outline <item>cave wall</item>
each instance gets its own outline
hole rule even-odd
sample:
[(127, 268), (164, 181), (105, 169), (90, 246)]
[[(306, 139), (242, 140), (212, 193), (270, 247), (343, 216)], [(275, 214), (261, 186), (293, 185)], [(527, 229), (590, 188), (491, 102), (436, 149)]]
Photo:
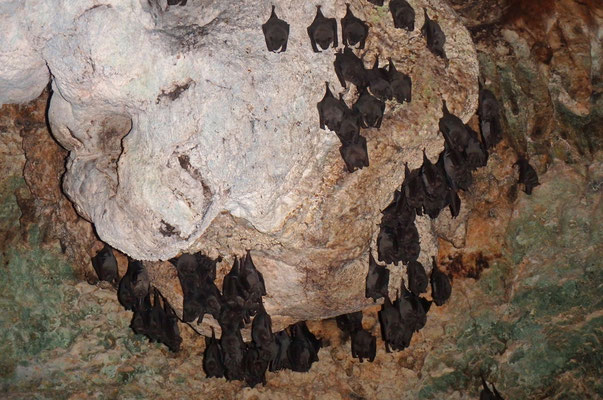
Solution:
[[(0, 182), (0, 305), (0, 383), (4, 398), (177, 397), (203, 396), (230, 398), (330, 398), (477, 399), (480, 373), (484, 373), (508, 399), (592, 399), (603, 393), (599, 377), (603, 364), (599, 350), (603, 323), (600, 300), (602, 296), (601, 231), (603, 209), (600, 201), (602, 184), (600, 47), (596, 27), (600, 27), (601, 12), (592, 3), (558, 2), (546, 14), (548, 31), (530, 31), (539, 14), (531, 14), (527, 22), (514, 14), (491, 12), (486, 20), (477, 13), (476, 2), (453, 2), (476, 41), (482, 79), (505, 104), (505, 140), (497, 147), (487, 166), (476, 175), (476, 184), (463, 198), (466, 213), (456, 221), (443, 219), (436, 222), (440, 248), (439, 258), (454, 278), (452, 299), (446, 306), (429, 312), (427, 325), (404, 352), (386, 354), (379, 340), (377, 358), (373, 364), (352, 360), (348, 343), (342, 343), (332, 320), (310, 323), (310, 328), (331, 343), (319, 352), (320, 360), (309, 373), (268, 373), (268, 385), (253, 389), (243, 388), (241, 383), (204, 378), (201, 368), (203, 340), (183, 325), (184, 349), (176, 355), (132, 333), (128, 327), (131, 315), (118, 305), (113, 287), (103, 284), (89, 285), (82, 277), (94, 281), (88, 258), (97, 244), (91, 227), (77, 216), (58, 191), (64, 154), (48, 135), (44, 118), (47, 96), (22, 106), (3, 106), (0, 112), (2, 178)], [(540, 176), (541, 185), (529, 197), (516, 186), (516, 173), (512, 166), (518, 153), (529, 155)], [(376, 307), (365, 311), (365, 326), (377, 334)], [(559, 37), (568, 45), (554, 46)]]

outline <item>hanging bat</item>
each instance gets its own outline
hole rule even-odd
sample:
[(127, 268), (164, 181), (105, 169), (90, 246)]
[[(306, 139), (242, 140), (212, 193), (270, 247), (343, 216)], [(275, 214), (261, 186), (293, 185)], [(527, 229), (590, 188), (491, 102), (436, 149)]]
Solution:
[(402, 104), (404, 101), (411, 102), (412, 92), (412, 83), (411, 78), (407, 75), (397, 70), (391, 58), (389, 58), (389, 67), (387, 75), (391, 86), (393, 95), (398, 103)]
[(267, 22), (262, 25), (262, 29), (264, 34), (267, 47), (269, 51), (277, 53), (286, 51), (290, 27), (288, 23), (283, 20), (278, 18), (275, 12), (275, 7), (273, 4), (271, 15)]
[(383, 68), (379, 68), (379, 57), (377, 56), (373, 65), (372, 69), (367, 71), (367, 78), (369, 83), (369, 87), (372, 95), (382, 101), (389, 100), (393, 99), (393, 93), (391, 85), (388, 79), (388, 72)]
[(431, 280), (432, 296), (433, 300), (437, 306), (442, 306), (449, 298), (451, 294), (451, 283), (449, 277), (445, 274), (439, 270), (436, 262), (435, 257), (432, 257), (432, 262), (433, 268), (431, 274)]
[(322, 100), (317, 103), (317, 107), (319, 115), (320, 128), (325, 130), (325, 126), (329, 129), (337, 132), (340, 128), (345, 115), (348, 108), (344, 101), (340, 98), (339, 99), (335, 98), (329, 88), (328, 82), (325, 82), (326, 88), (325, 94)]
[(400, 314), (402, 323), (417, 332), (425, 326), (426, 320), (426, 315), (431, 306), (431, 302), (409, 291), (406, 288), (403, 281), (401, 288), (401, 296), (395, 301), (394, 305), (398, 310)]
[(369, 248), (369, 268), (366, 279), (366, 283), (365, 298), (371, 298), (375, 301), (383, 297), (388, 298), (389, 271), (385, 266), (377, 264), (377, 263), (372, 255), (372, 252)]
[(362, 321), (363, 315), (361, 310), (357, 312), (340, 315), (336, 317), (336, 322), (339, 329), (343, 332), (345, 340), (354, 332), (362, 329)]
[(313, 51), (317, 53), (320, 51), (317, 45), (323, 50), (328, 49), (332, 42), (334, 48), (338, 47), (337, 26), (336, 18), (327, 18), (322, 14), (320, 5), (318, 5), (316, 15), (311, 25), (306, 29), (310, 38)]
[(141, 261), (129, 259), (127, 272), (120, 281), (118, 292), (118, 300), (123, 305), (126, 310), (132, 310), (146, 297), (149, 292), (150, 286), (150, 280), (148, 274)]
[(346, 89), (346, 81), (348, 81), (359, 87), (364, 87), (368, 85), (367, 73), (364, 66), (362, 59), (358, 58), (349, 47), (345, 47), (344, 52), (338, 51), (335, 56), (334, 68), (341, 85)]
[(368, 359), (370, 363), (373, 362), (375, 358), (376, 354), (376, 338), (367, 331), (363, 329), (360, 329), (353, 332), (351, 336), (351, 349), (353, 358), (358, 358), (362, 364), (364, 358)]
[(182, 342), (178, 325), (178, 319), (173, 308), (169, 304), (165, 298), (163, 298), (163, 311), (164, 309), (163, 328), (162, 342), (173, 352), (177, 352), (180, 350), (180, 346)]
[(252, 344), (245, 353), (243, 360), (244, 379), (248, 386), (252, 388), (259, 384), (266, 385), (266, 379), (265, 374), (270, 361), (263, 356), (261, 350)]
[(252, 322), (252, 327), (251, 334), (253, 342), (258, 348), (265, 350), (270, 350), (275, 340), (274, 335), (272, 332), (271, 318), (270, 317), (265, 310), (262, 309), (254, 318)]
[(150, 315), (152, 307), (150, 297), (150, 292), (145, 297), (140, 303), (136, 305), (133, 311), (133, 316), (130, 324), (130, 328), (137, 334), (146, 335), (148, 328), (150, 324)]
[(100, 280), (110, 282), (112, 283), (118, 280), (118, 268), (117, 261), (113, 253), (112, 249), (109, 245), (105, 244), (102, 250), (99, 251), (92, 259), (92, 264), (99, 279)]
[(524, 186), (524, 192), (529, 195), (531, 195), (533, 188), (540, 185), (537, 174), (535, 170), (524, 157), (520, 156), (516, 163), (514, 165), (519, 165), (519, 176), (518, 183), (523, 184)]
[(365, 86), (360, 91), (360, 95), (359, 97), (353, 106), (353, 110), (360, 115), (361, 127), (365, 128), (374, 127), (379, 129), (383, 118), (385, 107), (385, 103), (370, 94)]
[(450, 188), (449, 187), (448, 198), (448, 202), (449, 208), (452, 218), (456, 218), (459, 215), (460, 211), (461, 204), (461, 200), (457, 193), (454, 189)]
[(424, 37), (426, 37), (427, 45), (428, 49), (435, 55), (440, 57), (446, 60), (446, 56), (444, 48), (445, 41), (446, 39), (444, 33), (438, 23), (437, 23), (429, 18), (426, 10), (424, 7), (424, 13), (425, 21), (423, 27), (421, 28), (421, 32)]
[(403, 182), (401, 191), (406, 200), (407, 203), (410, 208), (414, 209), (417, 215), (422, 215), (423, 203), (426, 195), (420, 172), (420, 168), (410, 171), (406, 162), (405, 164), (405, 178)]
[(415, 221), (416, 213), (414, 209), (409, 206), (406, 196), (400, 191), (396, 190), (394, 193), (394, 200), (383, 210), (381, 212), (383, 216), (381, 221), (386, 220), (381, 224), (388, 225), (392, 225), (396, 223), (404, 225), (412, 223)]
[(220, 344), (222, 349), (224, 368), (225, 366), (225, 375), (228, 380), (244, 380), (244, 375), (243, 358), (246, 351), (247, 351), (247, 347), (243, 341), (240, 330), (224, 330), (223, 328)]
[(361, 127), (360, 115), (356, 112), (355, 112), (347, 106), (340, 96), (340, 101), (342, 105), (345, 109), (344, 115), (340, 125), (339, 129), (335, 131), (342, 144), (350, 143), (357, 139), (358, 136), (360, 136), (360, 125)]
[(246, 303), (246, 307), (251, 316), (255, 315), (259, 310), (263, 308), (262, 303), (262, 296), (266, 295), (265, 283), (262, 275), (255, 266), (251, 257), (250, 250), (247, 250), (246, 254), (242, 259), (240, 273), (240, 281), (244, 290), (247, 294)]
[(426, 292), (428, 284), (428, 279), (425, 270), (423, 266), (420, 262), (416, 261), (410, 261), (407, 267), (407, 271), (409, 286), (410, 291), (417, 296), (421, 294)]
[(441, 198), (446, 196), (448, 187), (447, 186), (446, 179), (443, 172), (427, 158), (424, 148), (423, 153), (423, 163), (421, 167), (421, 176), (427, 199), (428, 198)]
[(368, 36), (369, 27), (365, 22), (354, 16), (350, 8), (350, 3), (346, 4), (347, 10), (345, 16), (341, 19), (342, 39), (344, 46), (354, 46), (359, 43), (358, 49), (362, 49), (365, 47), (365, 43)]
[(288, 351), (291, 343), (291, 339), (289, 335), (286, 330), (278, 332), (275, 336), (275, 340), (277, 347), (276, 356), (272, 360), (269, 369), (272, 373), (278, 371), (282, 369), (291, 369), (291, 365), (288, 356)]
[(481, 88), (480, 84), (478, 112), (480, 123), (480, 128), (483, 142), (488, 149), (494, 147), (502, 138), (502, 130), (500, 120), (500, 106), (495, 96), (490, 90)]
[(481, 378), (482, 380), (482, 384), (483, 388), (480, 394), (480, 400), (504, 400), (503, 398), (497, 390), (494, 384), (492, 384), (493, 391), (490, 390), (483, 376)]
[(460, 189), (466, 191), (469, 189), (473, 181), (471, 169), (463, 155), (454, 148), (451, 144), (446, 141), (444, 149), (440, 155), (438, 162), (440, 165), (440, 169), (444, 171), (447, 182), (450, 187), (456, 191)]
[(392, 15), (394, 23), (395, 28), (404, 29), (410, 32), (414, 30), (415, 14), (414, 10), (409, 3), (404, 0), (391, 0), (389, 4), (390, 11)]
[(446, 101), (443, 101), (442, 109), (443, 111), (443, 115), (439, 121), (439, 128), (444, 136), (446, 142), (458, 152), (460, 153), (464, 152), (468, 145), (470, 139), (470, 135), (461, 119), (450, 113), (447, 108)]
[(339, 149), (341, 156), (345, 163), (347, 170), (351, 173), (358, 169), (369, 166), (369, 162), (366, 139), (362, 136), (358, 134), (352, 140), (344, 142)]
[(291, 367), (291, 370), (298, 372), (307, 372), (311, 367), (312, 363), (318, 361), (318, 351), (320, 347), (320, 343), (308, 329), (304, 321), (294, 324), (291, 328), (292, 336), (293, 338), (288, 350), (289, 359)]
[(403, 325), (398, 309), (391, 303), (387, 296), (383, 305), (378, 315), (380, 323), (382, 338), (385, 343), (386, 352), (391, 352), (391, 349), (396, 350), (402, 350), (407, 347), (410, 343), (414, 330), (410, 327)]
[(203, 361), (203, 368), (207, 378), (213, 377), (220, 378), (224, 376), (224, 368), (222, 351), (220, 345), (219, 341), (215, 338), (215, 334), (212, 327), (212, 337), (205, 337), (205, 341), (206, 347), (204, 352)]

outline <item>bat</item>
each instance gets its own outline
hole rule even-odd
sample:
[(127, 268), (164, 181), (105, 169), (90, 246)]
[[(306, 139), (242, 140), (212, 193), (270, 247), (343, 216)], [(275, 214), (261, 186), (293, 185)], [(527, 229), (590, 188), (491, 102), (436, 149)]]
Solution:
[(340, 101), (342, 105), (345, 109), (344, 115), (338, 130), (335, 131), (342, 144), (347, 143), (353, 142), (360, 134), (360, 125), (361, 127), (360, 115), (348, 107), (343, 100), (340, 94)]
[(118, 278), (118, 270), (117, 261), (113, 253), (112, 249), (109, 245), (105, 244), (103, 248), (93, 257), (91, 261), (99, 280), (110, 282), (115, 282)]
[(261, 297), (267, 295), (264, 279), (261, 273), (257, 269), (254, 264), (249, 249), (246, 254), (242, 259), (240, 273), (241, 280), (243, 287), (252, 297), (261, 299)]
[(149, 292), (150, 286), (150, 280), (148, 274), (141, 261), (129, 259), (127, 272), (120, 281), (118, 291), (118, 300), (126, 310), (132, 310), (146, 297)]
[(388, 297), (389, 271), (385, 266), (377, 264), (372, 254), (372, 252), (369, 248), (369, 267), (366, 279), (366, 283), (365, 298), (371, 298), (375, 301), (380, 298), (384, 297)]
[(135, 333), (146, 335), (151, 342), (157, 342), (165, 344), (172, 352), (178, 352), (182, 341), (179, 331), (176, 314), (163, 297), (163, 308), (160, 301), (162, 297), (157, 289), (153, 288), (153, 293), (154, 301), (152, 307), (150, 301), (150, 292), (145, 296), (144, 300), (135, 306), (134, 310), (134, 314), (130, 325)]
[(261, 350), (253, 345), (251, 345), (245, 353), (243, 359), (244, 379), (248, 386), (252, 388), (259, 384), (266, 385), (266, 380), (265, 373), (269, 366), (270, 360), (263, 356)]
[(335, 98), (329, 88), (328, 82), (325, 82), (326, 88), (326, 92), (321, 101), (317, 103), (317, 107), (319, 115), (320, 128), (323, 129), (327, 128), (333, 131), (339, 131), (343, 120), (348, 108), (344, 101), (340, 97), (339, 99)]
[(262, 29), (264, 34), (267, 47), (269, 51), (277, 53), (286, 51), (290, 27), (288, 23), (283, 20), (278, 18), (275, 12), (275, 7), (273, 4), (271, 15), (267, 22), (262, 25)]
[(397, 70), (391, 58), (389, 58), (389, 66), (387, 74), (392, 90), (393, 96), (397, 102), (401, 104), (406, 101), (407, 102), (411, 102), (412, 92), (412, 83), (411, 78), (407, 75)]
[(428, 49), (435, 55), (440, 57), (446, 60), (446, 56), (444, 48), (445, 40), (446, 40), (445, 35), (438, 23), (430, 19), (427, 13), (426, 8), (424, 8), (424, 13), (425, 21), (423, 26), (421, 30), (422, 35), (426, 38), (427, 44)]
[(184, 6), (186, 5), (188, 0), (167, 0), (167, 4), (170, 5), (177, 5)]
[(502, 130), (500, 120), (500, 106), (495, 96), (490, 90), (481, 88), (480, 84), (478, 112), (480, 123), (480, 128), (482, 136), (482, 140), (487, 149), (494, 147), (502, 138)]
[(483, 376), (481, 378), (482, 380), (482, 384), (483, 388), (480, 394), (480, 400), (504, 400), (503, 398), (497, 390), (494, 384), (492, 384), (493, 391), (490, 390)]
[(391, 349), (396, 350), (402, 350), (407, 347), (410, 343), (414, 330), (410, 327), (403, 325), (399, 311), (391, 302), (387, 296), (381, 309), (378, 314), (380, 323), (382, 338), (385, 344), (386, 352), (391, 352)]
[(351, 335), (351, 349), (353, 358), (358, 358), (362, 364), (364, 358), (368, 359), (370, 363), (373, 362), (375, 358), (376, 354), (376, 338), (367, 331), (363, 329), (355, 330)]
[(365, 43), (368, 36), (369, 28), (365, 22), (354, 16), (350, 8), (350, 3), (346, 4), (347, 9), (344, 18), (341, 19), (342, 39), (344, 46), (354, 46), (359, 43), (358, 49), (362, 49), (365, 47)]
[(373, 65), (372, 69), (367, 71), (367, 77), (369, 85), (370, 90), (373, 96), (383, 101), (387, 100), (391, 100), (393, 97), (393, 93), (391, 85), (388, 79), (388, 72), (383, 68), (379, 68), (379, 57), (377, 56)]
[(275, 340), (274, 334), (272, 332), (271, 318), (263, 308), (254, 318), (252, 322), (252, 327), (251, 334), (253, 342), (257, 348), (265, 350), (270, 350)]
[(394, 307), (398, 309), (402, 323), (407, 327), (416, 332), (423, 328), (426, 322), (426, 315), (430, 308), (431, 302), (407, 290), (403, 282), (401, 288), (402, 295), (398, 297), (394, 303)]
[(519, 169), (519, 176), (518, 183), (525, 185), (524, 186), (524, 191), (526, 194), (531, 195), (533, 188), (540, 185), (537, 174), (535, 170), (524, 157), (520, 156), (516, 163), (513, 165), (518, 165)]
[(478, 135), (472, 128), (467, 125), (464, 125), (469, 135), (468, 143), (464, 151), (464, 154), (467, 164), (471, 170), (475, 170), (480, 167), (486, 166), (489, 155), (485, 144), (478, 139)]
[(366, 139), (358, 133), (352, 140), (343, 142), (339, 149), (341, 156), (345, 163), (347, 170), (351, 173), (358, 169), (369, 166), (369, 162)]
[(450, 113), (447, 108), (446, 101), (443, 101), (442, 109), (443, 111), (443, 115), (439, 121), (439, 128), (448, 144), (461, 154), (467, 147), (470, 139), (470, 135), (461, 119)]
[(414, 30), (415, 14), (414, 10), (409, 3), (404, 0), (391, 0), (389, 4), (389, 8), (393, 18), (395, 28), (405, 29), (410, 32)]
[(418, 296), (422, 293), (426, 292), (428, 284), (428, 279), (425, 270), (423, 266), (420, 262), (416, 261), (410, 261), (407, 267), (407, 271), (409, 286), (410, 291), (415, 295)]
[(150, 314), (152, 307), (150, 298), (150, 294), (149, 292), (142, 301), (135, 307), (132, 319), (130, 325), (131, 329), (137, 334), (145, 335), (149, 326), (150, 322)]
[(378, 235), (377, 243), (378, 251), (378, 259), (387, 263), (394, 263), (396, 266), (400, 260), (405, 264), (413, 260), (416, 260), (420, 252), (420, 247), (418, 231), (414, 222), (406, 222), (394, 219), (382, 218), (380, 231)]
[(334, 48), (338, 47), (337, 26), (336, 18), (327, 18), (322, 14), (320, 5), (318, 5), (316, 15), (310, 26), (308, 26), (307, 31), (310, 38), (313, 51), (317, 53), (320, 51), (317, 45), (323, 50), (326, 50), (332, 43)]
[(362, 329), (362, 321), (363, 315), (361, 310), (357, 312), (340, 315), (336, 317), (336, 322), (338, 327), (343, 333), (345, 339), (349, 336), (354, 332)]
[(360, 91), (360, 95), (359, 97), (353, 106), (353, 111), (359, 114), (360, 116), (361, 127), (366, 128), (373, 127), (380, 128), (385, 108), (385, 103), (370, 94), (365, 86)]
[(173, 352), (177, 352), (180, 350), (180, 346), (182, 342), (178, 325), (178, 319), (173, 308), (169, 304), (165, 298), (163, 298), (164, 316), (163, 321), (163, 333), (162, 342)]
[(320, 348), (320, 342), (308, 329), (304, 321), (294, 324), (291, 328), (292, 336), (293, 338), (288, 350), (289, 359), (292, 370), (298, 372), (307, 372), (311, 367), (312, 363), (318, 361), (318, 352)]
[(205, 337), (205, 341), (206, 347), (204, 352), (203, 361), (203, 368), (207, 378), (213, 377), (220, 378), (224, 376), (224, 369), (222, 350), (219, 341), (215, 338), (215, 334), (212, 328), (212, 337)]
[(473, 182), (471, 169), (463, 155), (456, 150), (447, 140), (438, 160), (438, 164), (440, 164), (440, 169), (444, 171), (447, 182), (450, 187), (456, 191), (459, 189), (467, 191)]
[(368, 85), (367, 71), (365, 69), (362, 59), (358, 58), (349, 47), (345, 47), (344, 52), (338, 51), (335, 56), (334, 68), (341, 85), (346, 89), (346, 80), (358, 87), (364, 87)]
[(437, 217), (442, 209), (448, 205), (448, 187), (446, 181), (445, 173), (427, 158), (424, 149), (423, 154), (423, 163), (420, 169), (420, 173), (423, 184), (425, 195), (423, 202), (423, 209), (432, 219)]
[(405, 164), (405, 178), (402, 184), (401, 192), (410, 208), (415, 210), (417, 215), (422, 215), (423, 203), (426, 195), (420, 174), (420, 168), (410, 171), (406, 162)]
[(288, 356), (288, 351), (291, 343), (291, 339), (289, 335), (285, 329), (275, 334), (275, 340), (277, 348), (276, 355), (272, 360), (269, 369), (272, 373), (278, 371), (282, 369), (291, 369), (291, 365)]
[(411, 208), (406, 197), (402, 191), (396, 190), (394, 193), (394, 199), (385, 209), (380, 212), (383, 214), (382, 220), (386, 221), (383, 225), (390, 225), (397, 222), (403, 225), (409, 224), (414, 222), (416, 217), (416, 213), (414, 208)]
[(432, 262), (433, 268), (431, 274), (431, 279), (432, 296), (433, 300), (437, 306), (442, 306), (449, 298), (451, 294), (451, 283), (449, 277), (445, 274), (439, 270), (436, 262), (435, 257), (432, 257)]
[(232, 330), (228, 329), (227, 330), (223, 329), (220, 344), (222, 349), (224, 368), (225, 366), (225, 375), (228, 380), (244, 380), (244, 373), (243, 358), (247, 349), (247, 347), (243, 340), (239, 329)]
[(459, 214), (461, 205), (461, 200), (457, 193), (454, 189), (450, 188), (448, 192), (448, 202), (449, 208), (452, 218), (456, 218)]

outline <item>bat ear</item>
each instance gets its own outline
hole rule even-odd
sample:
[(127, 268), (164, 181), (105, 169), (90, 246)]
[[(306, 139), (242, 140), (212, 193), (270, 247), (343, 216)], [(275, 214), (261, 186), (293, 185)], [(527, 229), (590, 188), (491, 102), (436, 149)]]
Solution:
[(176, 257), (174, 258), (172, 258), (168, 260), (174, 267), (177, 267), (178, 258)]

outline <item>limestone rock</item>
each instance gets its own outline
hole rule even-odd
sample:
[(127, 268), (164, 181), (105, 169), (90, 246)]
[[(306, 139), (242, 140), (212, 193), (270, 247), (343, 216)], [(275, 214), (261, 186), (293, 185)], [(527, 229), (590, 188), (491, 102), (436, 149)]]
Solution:
[[(478, 64), (471, 38), (449, 6), (437, 0), (411, 2), (416, 11), (427, 7), (446, 33), (447, 65), (428, 51), (420, 34), (424, 14), (417, 12), (414, 32), (394, 29), (387, 7), (376, 8), (365, 1), (351, 1), (355, 15), (371, 24), (366, 49), (359, 51), (368, 67), (378, 53), (383, 63), (389, 57), (413, 79), (413, 101), (409, 104), (388, 103), (382, 128), (362, 131), (368, 142), (370, 167), (351, 174), (345, 171), (335, 133), (319, 130), (316, 103), (323, 97), (325, 80), (336, 94), (340, 92), (351, 106), (357, 91), (340, 87), (333, 69), (334, 49), (314, 54), (305, 30), (315, 16), (315, 4), (274, 1), (278, 15), (292, 26), (286, 53), (268, 53), (260, 26), (268, 19), (273, 1), (191, 1), (184, 7), (158, 6), (155, 2), (106, 0), (102, 5), (91, 1), (45, 0), (14, 6), (12, 18), (37, 27), (28, 32), (28, 42), (43, 58), (52, 73), (53, 90), (48, 116), (54, 137), (70, 152), (63, 187), (81, 215), (93, 223), (100, 238), (134, 258), (152, 261), (165, 260), (181, 252), (198, 250), (225, 256), (220, 275), (236, 255), (249, 248), (267, 283), (266, 308), (282, 321), (334, 316), (344, 307), (351, 311), (367, 305), (363, 295), (369, 245), (375, 238), (381, 211), (391, 200), (392, 194), (402, 181), (405, 161), (412, 168), (419, 167), (423, 147), (434, 162), (444, 143), (437, 129), (443, 97), (454, 112), (466, 121), (476, 108)], [(152, 273), (176, 309), (181, 302), (173, 271)], [(429, 220), (418, 221), (424, 265), (436, 251)], [(323, 14), (343, 18), (346, 3), (340, 0), (322, 3)], [(30, 11), (43, 3), (46, 13)], [(165, 271), (160, 263), (151, 270)]]

